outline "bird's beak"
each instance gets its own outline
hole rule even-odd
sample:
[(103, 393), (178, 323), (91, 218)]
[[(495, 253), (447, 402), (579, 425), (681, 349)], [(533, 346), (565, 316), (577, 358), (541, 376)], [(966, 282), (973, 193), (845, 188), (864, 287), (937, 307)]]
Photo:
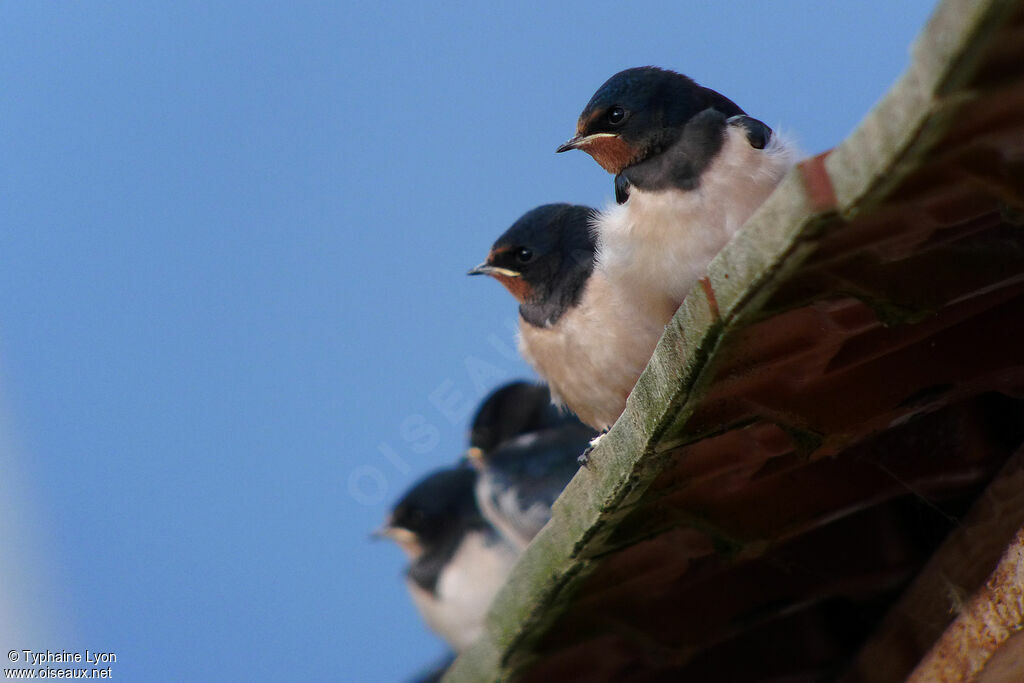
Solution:
[(467, 275), (477, 275), (482, 274), (494, 276), (497, 275), (502, 275), (506, 277), (515, 278), (520, 277), (521, 273), (509, 269), (493, 266), (486, 262), (484, 262), (473, 268), (467, 272)]
[(409, 558), (415, 559), (422, 555), (423, 549), (420, 540), (415, 532), (401, 527), (393, 526), (388, 522), (370, 534), (371, 540), (386, 539), (390, 540), (396, 543)]
[(389, 521), (374, 531), (370, 535), (371, 540), (388, 539), (402, 545), (414, 542), (416, 539), (416, 533), (402, 527), (392, 526)]
[(577, 135), (556, 149), (556, 153), (560, 153), (574, 149), (579, 149), (600, 138), (616, 137), (619, 136), (615, 133), (602, 132), (588, 135)]
[(485, 464), (484, 455), (484, 451), (478, 447), (471, 447), (465, 452), (465, 456), (470, 463), (474, 468), (479, 470), (483, 468)]

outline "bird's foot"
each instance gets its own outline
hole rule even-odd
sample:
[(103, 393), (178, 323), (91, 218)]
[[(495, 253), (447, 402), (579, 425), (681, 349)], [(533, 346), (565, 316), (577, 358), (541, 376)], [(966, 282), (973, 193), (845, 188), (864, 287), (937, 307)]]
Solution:
[(604, 429), (600, 434), (590, 441), (588, 445), (581, 455), (577, 459), (580, 466), (589, 467), (590, 458), (592, 453), (599, 443), (607, 433), (608, 429)]

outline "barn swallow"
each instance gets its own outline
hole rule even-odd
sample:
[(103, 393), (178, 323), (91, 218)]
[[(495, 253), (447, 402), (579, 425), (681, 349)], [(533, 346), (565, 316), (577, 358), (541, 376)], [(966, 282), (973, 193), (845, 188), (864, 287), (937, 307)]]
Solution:
[(475, 500), (476, 470), (464, 464), (433, 472), (418, 482), (396, 503), (385, 525), (375, 535), (393, 539), (407, 555), (406, 583), (415, 604), (429, 627), (445, 639), (456, 652), (466, 649), (481, 635), (488, 606), (506, 579), (520, 552), (502, 537), (482, 516)]
[(602, 272), (594, 267), (594, 239), (590, 227), (598, 212), (588, 207), (568, 204), (549, 204), (533, 209), (522, 216), (494, 243), (485, 262), (469, 271), (469, 275), (487, 274), (499, 281), (519, 302), (520, 351), (547, 382), (554, 400), (563, 403), (587, 424), (601, 431), (610, 427), (624, 409), (625, 401), (647, 363), (663, 331), (664, 322), (634, 303), (623, 301)]
[(477, 502), (483, 514), (508, 540), (521, 549), (525, 548), (550, 518), (552, 505), (579, 468), (578, 458), (595, 435), (595, 431), (580, 423), (574, 416), (567, 416), (560, 425), (526, 433), (505, 442), (489, 452), (471, 448), (471, 462), (479, 471), (476, 487)]
[(640, 301), (667, 322), (694, 283), (705, 273), (707, 266), (780, 181), (794, 162), (795, 149), (763, 123), (749, 116), (731, 100), (679, 73), (654, 67), (638, 67), (617, 73), (598, 89), (579, 116), (575, 136), (555, 151), (579, 149), (591, 155), (604, 169), (615, 176), (616, 205), (601, 214), (594, 223), (598, 241), (598, 265), (629, 305)]
[(548, 388), (543, 385), (522, 381), (517, 381), (506, 384), (490, 393), (482, 402), (472, 419), (469, 443), (471, 453), (486, 454), (505, 442), (518, 436), (556, 426), (572, 418), (553, 404)]

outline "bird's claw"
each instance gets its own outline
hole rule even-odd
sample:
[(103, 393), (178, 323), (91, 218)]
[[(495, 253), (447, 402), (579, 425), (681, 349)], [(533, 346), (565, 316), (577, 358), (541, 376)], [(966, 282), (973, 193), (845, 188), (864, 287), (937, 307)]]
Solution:
[(585, 467), (589, 467), (591, 455), (600, 442), (607, 433), (608, 429), (605, 429), (596, 437), (590, 441), (588, 445), (582, 453), (577, 459), (580, 466)]

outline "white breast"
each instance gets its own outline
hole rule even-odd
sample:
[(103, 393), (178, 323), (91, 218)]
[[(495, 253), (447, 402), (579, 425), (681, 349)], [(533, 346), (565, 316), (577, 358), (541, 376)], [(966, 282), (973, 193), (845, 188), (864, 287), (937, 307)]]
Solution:
[(626, 399), (646, 365), (663, 331), (664, 323), (651, 313), (623, 303), (602, 273), (596, 270), (589, 278), (579, 305), (568, 310), (552, 327), (538, 328), (520, 320), (520, 348), (524, 356), (549, 383), (554, 399), (567, 405), (584, 422), (598, 429), (606, 429), (612, 425), (624, 409)]
[(693, 191), (669, 190), (646, 192), (631, 187), (627, 203), (609, 208), (600, 215), (596, 225), (598, 240), (598, 265), (627, 302), (671, 316), (696, 281), (703, 276), (709, 263), (768, 196), (793, 164), (795, 156), (793, 147), (775, 134), (764, 151), (751, 147), (742, 126), (729, 126), (722, 149), (702, 175), (699, 186)]
[(444, 638), (456, 652), (465, 650), (482, 635), (486, 613), (494, 597), (505, 581), (518, 556), (518, 551), (493, 532), (475, 531), (467, 534), (454, 555), (439, 577), (435, 594), (425, 590), (412, 581), (406, 583), (414, 601), (429, 627)]

